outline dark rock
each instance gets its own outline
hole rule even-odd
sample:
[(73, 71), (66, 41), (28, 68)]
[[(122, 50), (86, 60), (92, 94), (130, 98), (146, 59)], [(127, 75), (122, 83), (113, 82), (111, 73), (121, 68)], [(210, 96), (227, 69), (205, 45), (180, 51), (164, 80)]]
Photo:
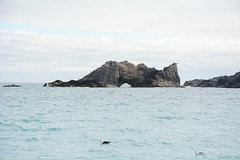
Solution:
[(13, 85), (6, 85), (2, 87), (22, 87), (19, 85), (11, 84)]
[(44, 87), (47, 86), (53, 86), (51, 87), (57, 86), (61, 86), (63, 82), (61, 80), (57, 80), (51, 83), (46, 83), (43, 85)]
[(230, 76), (225, 76), (215, 77), (211, 79), (207, 80), (202, 80), (194, 79), (196, 80), (186, 81), (184, 84), (184, 86), (199, 87), (210, 87), (227, 88), (240, 88), (240, 72), (238, 72), (234, 75)]
[(205, 80), (201, 79), (193, 79), (195, 80), (186, 81), (184, 84), (184, 86), (187, 86), (196, 87), (203, 81)]
[(168, 67), (167, 67), (162, 70), (158, 70), (154, 68), (148, 68), (145, 64), (140, 64), (136, 66), (133, 64), (126, 61), (119, 62), (113, 61), (108, 61), (100, 67), (95, 70), (81, 79), (76, 81), (72, 80), (68, 82), (63, 82), (59, 80), (49, 83), (43, 86), (62, 87), (72, 87), (76, 86), (83, 87), (119, 87), (123, 84), (126, 83), (134, 87), (180, 87), (180, 78), (178, 74), (177, 65), (178, 64), (174, 63)]

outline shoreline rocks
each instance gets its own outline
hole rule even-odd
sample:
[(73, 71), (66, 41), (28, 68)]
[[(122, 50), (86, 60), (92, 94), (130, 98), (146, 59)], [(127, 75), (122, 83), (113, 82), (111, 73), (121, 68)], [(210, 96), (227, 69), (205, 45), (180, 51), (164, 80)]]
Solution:
[(215, 77), (211, 79), (206, 80), (202, 79), (198, 79), (187, 81), (184, 84), (184, 86), (197, 87), (208, 87), (225, 88), (240, 88), (240, 72), (238, 72), (234, 75), (228, 76), (223, 76)]
[(42, 86), (59, 87), (119, 87), (123, 84), (126, 83), (134, 87), (180, 87), (180, 78), (178, 74), (177, 64), (175, 62), (162, 70), (158, 70), (154, 68), (149, 68), (143, 63), (136, 66), (133, 64), (126, 61), (119, 62), (115, 61), (107, 61), (106, 63), (81, 79), (77, 80), (73, 80), (66, 82), (62, 82), (60, 79), (50, 83), (46, 83)]

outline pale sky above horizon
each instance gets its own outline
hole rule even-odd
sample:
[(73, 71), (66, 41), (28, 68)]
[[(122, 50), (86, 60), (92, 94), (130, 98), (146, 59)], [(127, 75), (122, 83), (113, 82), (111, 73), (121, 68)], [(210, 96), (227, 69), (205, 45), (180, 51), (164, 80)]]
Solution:
[(73, 79), (76, 80), (81, 78), (109, 60), (121, 61), (126, 60), (136, 65), (140, 63), (144, 63), (149, 67), (153, 67), (157, 69), (161, 69), (175, 62), (178, 64), (178, 69), (182, 84), (187, 80), (198, 79), (209, 79), (217, 76), (232, 75), (240, 71), (240, 0), (234, 0), (117, 0), (6, 0), (0, 0), (0, 82), (49, 82), (59, 79), (65, 81)]

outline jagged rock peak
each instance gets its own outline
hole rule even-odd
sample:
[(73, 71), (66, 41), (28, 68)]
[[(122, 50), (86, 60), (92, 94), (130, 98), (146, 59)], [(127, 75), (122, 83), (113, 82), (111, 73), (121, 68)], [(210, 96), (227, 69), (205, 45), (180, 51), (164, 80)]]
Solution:
[(88, 87), (119, 87), (123, 84), (126, 83), (134, 87), (180, 87), (180, 78), (178, 74), (177, 64), (175, 63), (167, 67), (162, 70), (158, 70), (154, 68), (148, 68), (145, 64), (141, 63), (136, 66), (128, 61), (116, 62), (118, 61), (107, 61), (106, 63), (81, 79), (76, 81), (72, 80), (68, 82), (61, 82), (60, 80), (50, 83), (44, 84), (44, 86), (60, 86), (67, 87), (71, 86)]
[(164, 70), (167, 70), (178, 71), (177, 67), (177, 63), (174, 63), (170, 65), (169, 66), (164, 68)]
[(113, 66), (118, 64), (118, 62), (116, 61), (108, 61), (104, 64), (102, 65), (105, 66)]
[(143, 63), (141, 63), (137, 65), (137, 68), (147, 68), (147, 66)]

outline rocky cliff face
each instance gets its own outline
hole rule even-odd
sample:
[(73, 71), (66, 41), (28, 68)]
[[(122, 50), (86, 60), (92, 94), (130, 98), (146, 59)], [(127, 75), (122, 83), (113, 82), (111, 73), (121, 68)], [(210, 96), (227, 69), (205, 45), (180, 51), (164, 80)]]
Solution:
[(64, 87), (76, 86), (83, 87), (120, 87), (122, 84), (127, 83), (133, 87), (180, 87), (180, 78), (178, 74), (177, 64), (175, 63), (167, 67), (162, 70), (158, 70), (154, 68), (150, 68), (143, 64), (135, 65), (126, 61), (119, 62), (113, 61), (108, 61), (100, 67), (95, 70), (83, 78), (76, 81), (72, 80), (68, 82), (63, 82), (59, 80), (49, 83), (44, 84), (44, 86), (48, 86), (57, 87), (57, 86)]
[(186, 81), (184, 84), (184, 86), (199, 87), (211, 87), (228, 88), (240, 88), (240, 72), (239, 72), (234, 75), (230, 76), (223, 76), (217, 77), (207, 80), (202, 80), (194, 79), (196, 80)]

